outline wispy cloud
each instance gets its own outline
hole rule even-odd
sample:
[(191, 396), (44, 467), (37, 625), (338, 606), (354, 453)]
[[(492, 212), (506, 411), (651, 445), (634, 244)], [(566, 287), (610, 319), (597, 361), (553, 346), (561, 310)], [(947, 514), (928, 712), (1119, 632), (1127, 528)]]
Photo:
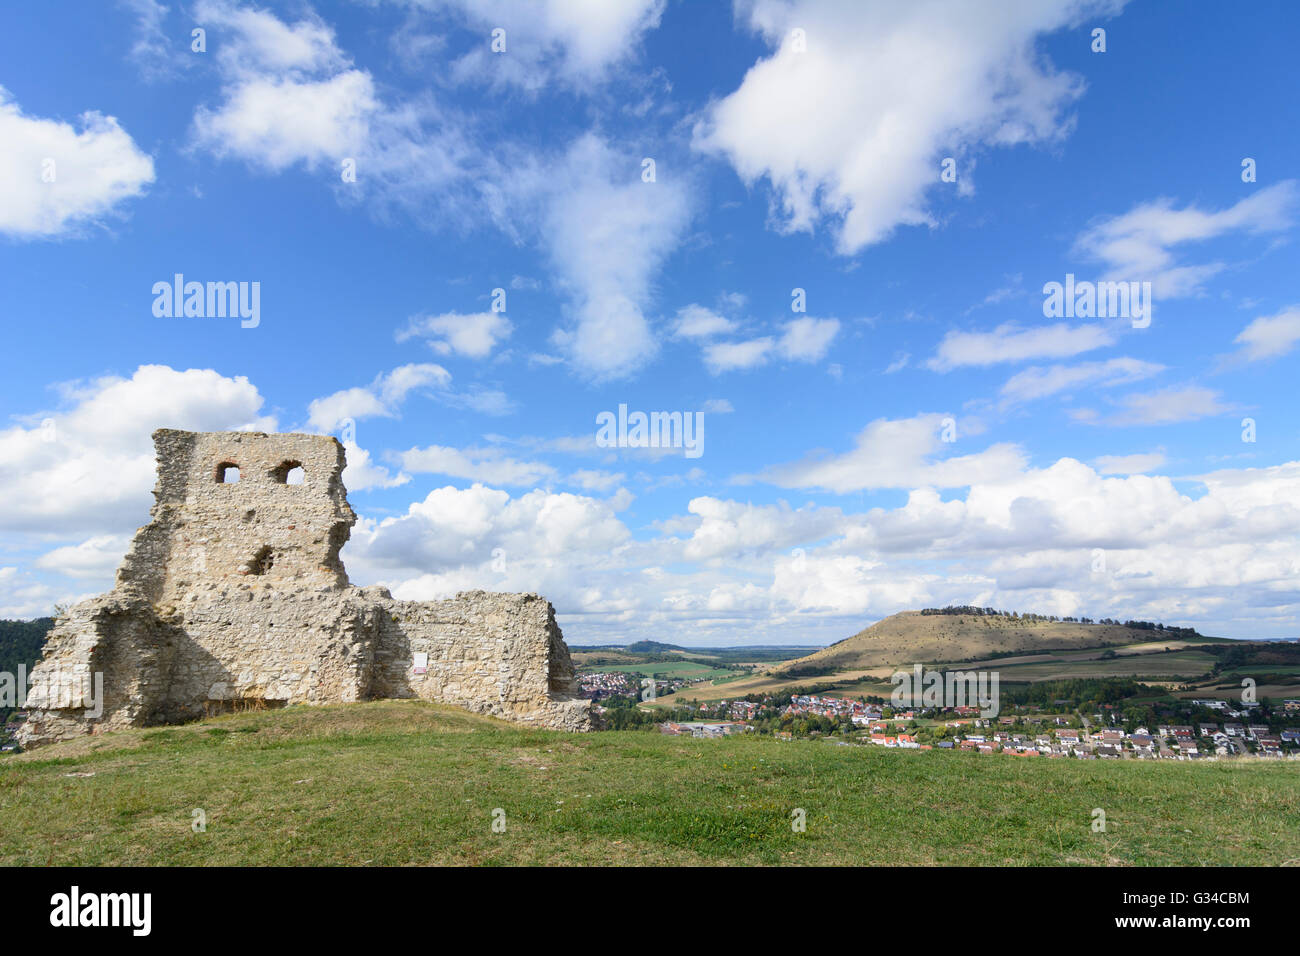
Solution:
[(1031, 328), (1024, 328), (1007, 322), (990, 332), (948, 332), (941, 341), (934, 355), (924, 363), (929, 368), (943, 373), (964, 366), (982, 366), (1044, 358), (1064, 358), (1113, 344), (1117, 335), (1112, 329), (1096, 324), (1073, 326), (1063, 323)]
[(1300, 306), (1291, 306), (1271, 316), (1261, 316), (1251, 321), (1233, 341), (1240, 347), (1232, 358), (1248, 362), (1274, 359), (1290, 353), (1300, 341)]
[(1225, 401), (1218, 391), (1195, 385), (1172, 386), (1153, 392), (1128, 394), (1115, 402), (1119, 410), (1105, 417), (1092, 409), (1072, 409), (1071, 414), (1078, 422), (1118, 426), (1147, 426), (1177, 424), (1230, 413), (1237, 410), (1237, 405)]
[(710, 342), (703, 347), (703, 359), (710, 372), (716, 375), (729, 371), (758, 368), (775, 358), (808, 363), (822, 361), (842, 326), (838, 319), (805, 316), (785, 323), (779, 336), (764, 336), (748, 340), (731, 342)]
[[(976, 453), (964, 455), (946, 455), (953, 445), (942, 440), (942, 431), (949, 426), (948, 415), (924, 414), (908, 419), (892, 420), (880, 419), (871, 423), (856, 437), (854, 449), (841, 454), (808, 458), (794, 463), (769, 467), (755, 476), (741, 476), (742, 481), (760, 480), (782, 487), (826, 490), (841, 493), (871, 489), (928, 487), (951, 488), (995, 480), (1022, 468), (1027, 461), (1019, 446), (1006, 443), (996, 444)], [(955, 432), (957, 423), (953, 419), (951, 426)]]
[(1154, 376), (1164, 370), (1165, 366), (1129, 357), (1121, 357), (1102, 361), (1082, 363), (1073, 366), (1061, 365), (1028, 368), (1010, 378), (1001, 388), (1000, 395), (1004, 406), (1046, 397), (1066, 391), (1090, 386), (1109, 387), (1129, 383)]
[(1227, 208), (1211, 212), (1190, 204), (1176, 209), (1172, 199), (1163, 198), (1137, 206), (1125, 214), (1101, 220), (1088, 228), (1075, 242), (1076, 253), (1101, 262), (1106, 270), (1103, 278), (1108, 281), (1151, 281), (1156, 297), (1175, 298), (1198, 294), (1207, 280), (1227, 267), (1222, 259), (1194, 264), (1181, 263), (1178, 256), (1187, 246), (1237, 232), (1252, 235), (1281, 232), (1293, 227), (1300, 198), (1300, 185), (1294, 180), (1286, 180), (1264, 188)]

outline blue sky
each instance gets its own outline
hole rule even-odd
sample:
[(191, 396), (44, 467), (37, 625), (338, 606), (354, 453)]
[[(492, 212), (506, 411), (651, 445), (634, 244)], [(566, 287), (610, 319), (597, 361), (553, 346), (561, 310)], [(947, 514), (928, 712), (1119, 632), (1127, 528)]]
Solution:
[[(735, 3), (400, 0), (306, 4), (124, 1), (7, 6), (0, 43), (0, 277), (11, 342), (2, 359), (0, 615), (31, 616), (107, 588), (134, 529), (149, 517), (153, 428), (252, 428), (337, 434), (349, 447), (349, 497), (361, 518), (343, 555), (353, 580), (424, 600), (472, 587), (536, 591), (550, 597), (571, 643), (655, 639), (687, 644), (832, 642), (898, 609), (965, 602), (1046, 613), (1157, 619), (1237, 637), (1296, 634), (1300, 466), (1294, 382), (1300, 311), (1294, 239), (1300, 217), (1294, 5), (1276, 2), (1233, 15), (1212, 3), (1073, 2), (868, 4), (796, 0)], [(702, 415), (703, 452), (598, 446), (596, 416), (619, 408)], [(153, 287), (179, 273), (191, 281), (259, 283), (259, 320), (155, 316)], [(1149, 283), (1154, 307), (1149, 326), (1118, 316), (1046, 317), (1043, 285), (1078, 280)]]

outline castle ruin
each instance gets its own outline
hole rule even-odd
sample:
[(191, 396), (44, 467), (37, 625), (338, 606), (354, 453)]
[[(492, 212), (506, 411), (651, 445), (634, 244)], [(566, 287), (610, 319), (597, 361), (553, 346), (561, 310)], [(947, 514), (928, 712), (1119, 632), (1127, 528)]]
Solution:
[[(138, 530), (109, 593), (75, 605), (53, 628), (27, 694), (30, 715), (19, 738), (26, 748), (100, 730), (174, 723), (240, 707), (335, 703), (381, 698), (424, 698), (538, 727), (580, 731), (591, 729), (590, 701), (579, 699), (574, 669), (551, 605), (539, 595), (465, 592), (445, 601), (395, 601), (385, 587), (352, 587), (339, 556), (356, 520), (343, 486), (344, 448), (334, 437), (246, 432), (197, 433), (160, 428), (153, 434), (159, 469), (150, 523)], [(102, 674), (102, 698), (92, 708), (93, 678)]]

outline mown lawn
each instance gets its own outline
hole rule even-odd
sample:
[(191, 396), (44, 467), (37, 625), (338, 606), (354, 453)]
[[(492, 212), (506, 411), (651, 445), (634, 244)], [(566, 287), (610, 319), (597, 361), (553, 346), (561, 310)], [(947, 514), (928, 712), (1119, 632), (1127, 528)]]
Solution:
[[(762, 739), (695, 740), (632, 732), (574, 735), (526, 730), (427, 703), (390, 701), (230, 716), (192, 725), (104, 735), (0, 761), (0, 864), (286, 864), (910, 864), (1276, 864), (1300, 858), (1300, 769), (1294, 764), (1250, 762), (1203, 764), (1056, 760), (867, 748)], [(1092, 832), (1093, 808), (1106, 811), (1106, 833)], [(195, 809), (206, 814), (206, 832), (191, 830)], [(804, 810), (806, 831), (792, 830), (791, 814)], [(493, 810), (504, 811), (505, 832), (493, 832)]]

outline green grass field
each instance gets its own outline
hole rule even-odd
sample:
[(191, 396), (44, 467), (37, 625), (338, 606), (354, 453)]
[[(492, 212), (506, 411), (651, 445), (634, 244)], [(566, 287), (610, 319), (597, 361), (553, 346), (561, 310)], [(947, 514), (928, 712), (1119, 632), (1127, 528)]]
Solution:
[[(1026, 759), (741, 738), (702, 740), (629, 732), (576, 735), (526, 730), (425, 702), (382, 702), (235, 715), (196, 724), (94, 737), (0, 761), (0, 863), (9, 864), (709, 864), (1277, 864), (1300, 857), (1300, 775), (1291, 764), (1247, 761), (1201, 764)], [(1106, 810), (1107, 831), (1091, 832), (1093, 808)], [(806, 832), (792, 832), (791, 813), (806, 811)], [(206, 812), (206, 833), (190, 829), (196, 808)], [(505, 833), (492, 832), (496, 808), (505, 811)]]
[(658, 675), (667, 679), (680, 678), (692, 680), (736, 676), (739, 672), (702, 663), (687, 661), (668, 661), (655, 663), (616, 663), (603, 666), (595, 665), (581, 668), (583, 671), (606, 672), (624, 672), (643, 676)]
[(1121, 677), (1181, 679), (1200, 677), (1212, 669), (1214, 660), (1210, 655), (1191, 650), (1149, 654), (1118, 656), (1109, 660), (1076, 658), (1065, 660), (1034, 662), (1000, 666), (996, 663), (989, 665), (999, 671), (1002, 680), (1028, 682), (1077, 678), (1106, 677)]

